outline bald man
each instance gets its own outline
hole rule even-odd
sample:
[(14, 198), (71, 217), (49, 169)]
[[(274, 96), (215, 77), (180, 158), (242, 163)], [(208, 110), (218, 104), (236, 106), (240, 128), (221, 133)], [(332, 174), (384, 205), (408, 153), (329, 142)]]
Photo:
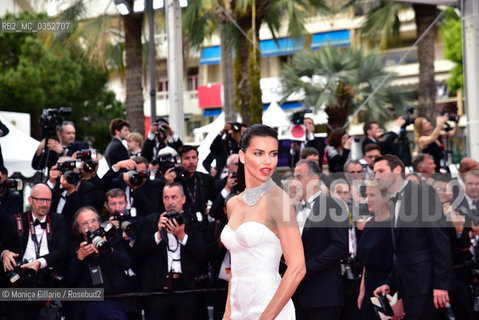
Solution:
[[(22, 263), (21, 268), (29, 268), (35, 271), (37, 275), (31, 282), (23, 277), (15, 281), (15, 277), (8, 277), (12, 285), (17, 286), (19, 282), (21, 287), (46, 287), (55, 285), (46, 279), (46, 273), (53, 270), (56, 274), (64, 274), (64, 260), (66, 256), (66, 240), (64, 223), (62, 215), (49, 214), (52, 197), (52, 192), (46, 184), (36, 184), (32, 189), (28, 201), (32, 210), (11, 216), (9, 222), (1, 236), (1, 255), (4, 271), (9, 272), (14, 270), (18, 263)], [(9, 304), (7, 319), (35, 319), (42, 305), (41, 302), (18, 302)]]

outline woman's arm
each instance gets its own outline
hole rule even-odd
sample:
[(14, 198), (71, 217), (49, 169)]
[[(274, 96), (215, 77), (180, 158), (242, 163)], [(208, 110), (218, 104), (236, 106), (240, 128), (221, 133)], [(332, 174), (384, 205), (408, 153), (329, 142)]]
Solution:
[(358, 298), (357, 302), (358, 304), (358, 308), (360, 311), (362, 303), (364, 298), (365, 290), (364, 278), (365, 274), (365, 267), (363, 267), (363, 271), (360, 285), (360, 289)]
[(445, 114), (439, 120), (435, 128), (432, 133), (428, 136), (422, 136), (418, 138), (419, 149), (421, 150), (425, 149), (428, 145), (434, 142), (438, 139), (444, 124), (448, 120), (448, 116), (449, 115)]
[(277, 233), (280, 240), (287, 269), (274, 296), (267, 306), (259, 320), (266, 320), (275, 319), (295, 292), (297, 287), (305, 275), (306, 271), (303, 247), (300, 233), (295, 214), (294, 207), (289, 205), (289, 218), (287, 220), (280, 209), (273, 211), (275, 216), (273, 217), (276, 223)]
[[(230, 320), (231, 313), (230, 296), (232, 276), (232, 271), (230, 271), (229, 276), (228, 288), (226, 305), (225, 308), (225, 312), (223, 318), (223, 320)], [(226, 214), (228, 218), (228, 221), (231, 217), (231, 212), (233, 211), (232, 207), (234, 206), (234, 202), (237, 201), (232, 198), (226, 203)]]
[(225, 308), (225, 312), (223, 316), (223, 320), (230, 320), (231, 314), (230, 295), (230, 290), (231, 292), (230, 286), (231, 288), (232, 274), (230, 270), (229, 277), (228, 288), (227, 295), (227, 299)]

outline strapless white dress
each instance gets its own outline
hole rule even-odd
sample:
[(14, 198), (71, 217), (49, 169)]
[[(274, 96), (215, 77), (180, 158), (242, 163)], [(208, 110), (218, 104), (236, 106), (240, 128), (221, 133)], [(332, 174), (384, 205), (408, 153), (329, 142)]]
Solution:
[[(251, 221), (241, 224), (234, 232), (227, 224), (221, 235), (221, 239), (223, 243), (229, 250), (231, 255), (231, 264), (232, 280), (230, 286), (231, 320), (258, 320), (268, 304), (274, 295), (281, 281), (281, 277), (278, 270), (282, 252), (280, 241), (274, 233), (262, 223)], [(295, 311), (293, 303), (290, 299), (276, 319), (281, 320), (291, 320), (295, 319)]]

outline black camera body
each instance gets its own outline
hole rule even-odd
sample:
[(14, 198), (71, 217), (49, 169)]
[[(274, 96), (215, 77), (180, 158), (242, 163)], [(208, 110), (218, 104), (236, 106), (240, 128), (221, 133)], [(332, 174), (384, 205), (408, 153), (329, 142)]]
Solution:
[(408, 126), (414, 123), (415, 119), (412, 115), (414, 113), (415, 109), (414, 105), (406, 108), (406, 113), (407, 115), (405, 119), (405, 122), (401, 128), (401, 129), (405, 129)]
[(94, 161), (91, 156), (92, 154), (91, 150), (87, 149), (82, 149), (84, 150), (78, 151), (76, 153), (76, 158), (79, 159), (84, 162), (83, 166), (83, 170), (88, 173), (94, 172), (98, 164), (98, 161)]
[(114, 211), (113, 216), (114, 219), (119, 221), (121, 230), (125, 232), (129, 237), (134, 237), (136, 234), (137, 225), (136, 218), (137, 215), (136, 208), (131, 208), (130, 210), (126, 209), (125, 209), (118, 211)]
[(42, 132), (43, 138), (50, 139), (57, 139), (57, 127), (62, 125), (63, 121), (63, 116), (71, 115), (71, 108), (63, 107), (58, 109), (54, 108), (49, 108), (43, 109), (42, 114), (40, 118), (40, 124), (42, 128)]
[(21, 268), (21, 266), (29, 262), (20, 258), (15, 258), (16, 265), (13, 270), (6, 273), (6, 277), (13, 286), (17, 286), (34, 284), (36, 277), (36, 273), (34, 269), (30, 268)]
[(294, 113), (292, 117), (292, 123), (295, 125), (303, 125), (304, 123), (304, 118), (306, 113), (311, 113), (311, 110), (307, 109), (309, 110), (305, 110), (299, 111)]
[(160, 155), (150, 163), (153, 165), (159, 164), (159, 171), (164, 175), (168, 169), (175, 167), (176, 163), (176, 157), (174, 156), (170, 153), (167, 153)]
[(177, 211), (173, 210), (166, 213), (166, 216), (170, 222), (171, 221), (176, 220), (177, 224), (180, 226), (184, 224), (186, 222), (184, 216), (180, 213)]
[[(102, 223), (98, 229), (94, 231), (87, 230), (86, 232), (87, 236), (87, 240), (86, 240), (88, 244), (92, 244), (98, 250), (99, 254), (111, 253), (111, 246), (110, 242), (116, 237), (116, 228), (109, 222), (107, 221)], [(105, 241), (104, 236), (106, 239)]]
[[(460, 119), (461, 118), (457, 115), (449, 115), (448, 117), (448, 121), (450, 121), (458, 123)], [(441, 111), (440, 114), (442, 116), (448, 113), (445, 111)]]
[(53, 267), (47, 267), (38, 271), (38, 284), (41, 286), (48, 287), (52, 286), (57, 288), (62, 287), (65, 285), (64, 276), (59, 274), (55, 271)]
[(18, 179), (9, 178), (4, 181), (0, 181), (0, 193), (7, 189), (22, 190), (23, 188), (23, 184), (22, 180)]
[(149, 170), (145, 170), (138, 172), (134, 170), (132, 170), (127, 172), (129, 183), (133, 186), (139, 186), (143, 183), (143, 179), (148, 179), (150, 176), (150, 172)]
[(79, 162), (78, 162), (75, 160), (65, 160), (67, 161), (57, 162), (57, 169), (62, 172), (62, 174), (66, 172), (67, 171), (72, 171), (75, 169), (79, 169)]

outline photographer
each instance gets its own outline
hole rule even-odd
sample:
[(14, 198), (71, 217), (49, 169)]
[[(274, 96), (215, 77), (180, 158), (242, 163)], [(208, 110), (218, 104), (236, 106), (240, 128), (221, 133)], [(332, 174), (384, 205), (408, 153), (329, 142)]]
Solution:
[(365, 138), (362, 144), (362, 149), (364, 155), (365, 152), (365, 147), (369, 144), (373, 143), (379, 146), (381, 154), (394, 154), (392, 147), (394, 140), (399, 136), (401, 128), (406, 122), (403, 117), (399, 117), (396, 121), (396, 126), (394, 126), (391, 132), (383, 133), (379, 126), (377, 122), (373, 121), (368, 121), (364, 123), (363, 130)]
[[(434, 129), (430, 121), (422, 117), (418, 117), (414, 122), (415, 138), (415, 143), (418, 147), (419, 152), (423, 153), (427, 153), (433, 156), (436, 167), (436, 172), (439, 172), (440, 168), (445, 167), (445, 147), (442, 139), (448, 137), (453, 137), (457, 134), (458, 128), (457, 122), (453, 129), (448, 132), (446, 132), (443, 128), (447, 121), (451, 120), (449, 114), (445, 114), (440, 117), (435, 128)], [(455, 118), (454, 120), (459, 120)]]
[(315, 129), (315, 125), (313, 119), (308, 117), (304, 117), (303, 124), (306, 129), (306, 140), (301, 142), (297, 141), (293, 141), (291, 145), (290, 154), (290, 160), (289, 162), (293, 168), (298, 160), (302, 160), (300, 154), (305, 148), (313, 148), (317, 150), (318, 154), (318, 163), (321, 169), (324, 155), (325, 145), (324, 138), (319, 138), (314, 135)]
[(115, 118), (110, 122), (110, 126), (109, 128), (112, 139), (105, 149), (104, 156), (110, 168), (119, 161), (129, 159), (130, 157), (128, 152), (125, 146), (123, 145), (122, 140), (126, 140), (130, 133), (129, 129), (131, 125), (127, 121), (119, 118)]
[(349, 136), (347, 132), (342, 128), (335, 128), (330, 134), (328, 138), (328, 144), (326, 147), (326, 152), (328, 160), (329, 168), (329, 172), (342, 172), (344, 164), (348, 160), (352, 143), (354, 142), (354, 138)]
[(127, 208), (135, 207), (138, 211), (139, 215), (143, 216), (154, 212), (158, 212), (161, 208), (160, 200), (162, 187), (164, 185), (159, 180), (151, 179), (151, 172), (147, 170), (148, 166), (147, 160), (143, 157), (135, 157), (127, 161), (118, 162), (112, 169), (122, 171), (113, 180), (109, 186), (109, 188), (119, 188), (125, 192), (128, 203)]
[[(76, 288), (104, 288), (105, 296), (131, 291), (125, 271), (131, 267), (130, 260), (125, 250), (123, 243), (119, 241), (119, 235), (115, 229), (109, 229), (111, 224), (100, 224), (101, 219), (95, 209), (91, 207), (83, 207), (76, 212), (73, 221), (73, 231), (78, 238), (78, 243), (71, 261), (68, 273), (69, 286)], [(128, 301), (105, 298), (103, 301), (76, 302), (75, 306), (74, 319), (122, 319), (127, 320), (126, 314)]]
[[(181, 158), (181, 164), (187, 172), (186, 176), (181, 178), (180, 184), (184, 187), (186, 198), (185, 211), (197, 216), (199, 221), (198, 213), (205, 214), (206, 206), (208, 200), (214, 201), (219, 195), (215, 188), (213, 176), (196, 171), (198, 163), (198, 152), (195, 146), (184, 145), (179, 151)], [(170, 184), (177, 180), (177, 173), (171, 169), (166, 171), (165, 178), (165, 183)]]
[[(63, 121), (56, 129), (56, 137), (43, 138), (36, 151), (32, 160), (32, 168), (36, 170), (41, 170), (46, 167), (50, 170), (51, 167), (56, 164), (59, 158), (63, 156), (72, 156), (74, 153), (83, 149), (89, 149), (88, 143), (83, 141), (75, 141), (76, 135), (76, 130), (72, 121)], [(48, 138), (48, 142), (46, 142)]]
[[(6, 136), (9, 132), (9, 130), (7, 126), (0, 121), (0, 137), (2, 137)], [(2, 153), (1, 149), (1, 145), (0, 148), (0, 167), (4, 167), (4, 162)]]
[(4, 167), (0, 167), (0, 228), (4, 228), (8, 221), (9, 217), (16, 213), (19, 213), (23, 211), (23, 198), (18, 194), (12, 191), (10, 185), (10, 181), (13, 185), (17, 184), (15, 180), (11, 180), (7, 181), (8, 177), (8, 170)]
[[(224, 178), (224, 170), (226, 165), (227, 159), (231, 154), (239, 152), (239, 147), (242, 134), (246, 128), (246, 126), (236, 122), (232, 122), (228, 121), (220, 133), (214, 139), (210, 146), (210, 152), (203, 162), (204, 167), (211, 175), (217, 179)], [(216, 167), (211, 167), (212, 160), (216, 160)]]
[[(83, 180), (79, 170), (80, 162), (77, 161), (70, 157), (62, 157), (55, 166), (51, 168), (47, 184), (52, 191), (52, 198), (51, 207), (52, 211), (64, 216), (66, 229), (69, 230), (72, 224), (72, 219), (75, 212), (80, 208), (84, 206), (92, 206), (99, 209), (101, 205), (95, 185), (88, 181)], [(66, 233), (70, 239), (71, 232)]]
[(166, 120), (160, 117), (155, 123), (151, 124), (150, 131), (141, 151), (141, 155), (149, 161), (151, 161), (157, 157), (160, 150), (168, 146), (174, 148), (172, 149), (178, 150), (183, 144), (178, 135), (171, 128)]
[[(167, 212), (152, 214), (146, 217), (143, 223), (134, 247), (143, 261), (141, 265), (142, 270), (140, 281), (142, 290), (147, 292), (189, 290), (195, 288), (195, 276), (199, 262), (203, 257), (204, 253), (202, 223), (190, 222), (183, 210), (186, 199), (182, 186), (176, 182), (163, 187), (163, 203)], [(196, 299), (195, 294), (169, 294), (165, 295), (147, 297), (145, 314), (147, 319), (195, 319)]]
[[(57, 277), (52, 277), (51, 274), (63, 273), (66, 254), (65, 245), (66, 239), (64, 221), (62, 216), (49, 213), (52, 196), (50, 189), (45, 184), (36, 184), (32, 189), (28, 200), (31, 207), (30, 211), (12, 215), (1, 236), (1, 254), (4, 270), (11, 286), (24, 287), (50, 287), (61, 284), (53, 280), (61, 280)], [(18, 302), (8, 304), (8, 319), (36, 319), (44, 303), (40, 302)]]

